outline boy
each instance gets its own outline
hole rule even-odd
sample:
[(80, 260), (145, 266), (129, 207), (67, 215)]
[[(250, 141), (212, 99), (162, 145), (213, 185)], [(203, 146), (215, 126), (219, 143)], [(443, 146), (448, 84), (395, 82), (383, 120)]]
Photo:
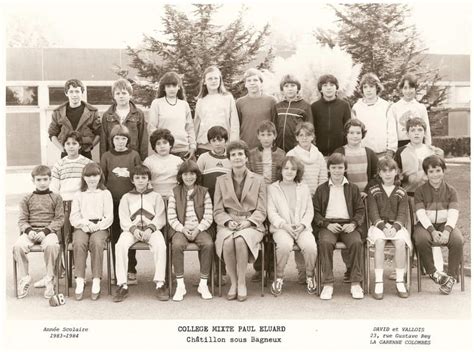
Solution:
[(398, 89), (402, 94), (402, 98), (391, 106), (388, 112), (389, 116), (388, 115), (389, 121), (393, 120), (396, 126), (398, 143), (398, 147), (401, 147), (409, 143), (408, 128), (406, 125), (407, 121), (413, 118), (421, 118), (425, 124), (425, 142), (427, 145), (431, 145), (431, 134), (428, 115), (425, 106), (416, 100), (416, 90), (418, 87), (417, 79), (413, 74), (408, 74), (403, 76), (398, 85)]
[(143, 112), (131, 101), (133, 89), (129, 81), (125, 79), (119, 79), (112, 84), (112, 94), (115, 101), (102, 116), (101, 136), (100, 147), (100, 155), (102, 156), (105, 152), (114, 148), (110, 137), (112, 129), (118, 125), (123, 125), (127, 127), (130, 133), (129, 142), (129, 148), (137, 151), (140, 155), (142, 161), (148, 156), (148, 148), (147, 141), (148, 137), (147, 128)]
[(60, 249), (57, 232), (61, 230), (64, 222), (64, 216), (63, 203), (60, 195), (50, 191), (49, 187), (51, 180), (51, 171), (49, 167), (42, 165), (38, 165), (32, 171), (31, 176), (36, 189), (33, 193), (26, 195), (20, 203), (20, 213), (18, 223), (21, 233), (21, 235), (15, 243), (13, 247), (13, 255), (19, 267), (19, 273), (21, 278), (18, 284), (18, 298), (23, 298), (27, 296), (30, 286), (31, 278), (29, 275), (27, 254), (30, 248), (35, 244), (40, 244), (44, 252), (44, 258), (46, 266), (46, 275), (44, 279), (45, 290), (44, 297), (49, 300), (54, 294), (54, 279), (56, 263)]
[(367, 73), (361, 79), (359, 87), (363, 97), (354, 104), (352, 111), (356, 118), (363, 122), (367, 128), (367, 133), (362, 141), (362, 146), (370, 148), (376, 153), (378, 157), (382, 157), (386, 155), (392, 157), (397, 149), (397, 134), (394, 118), (388, 118), (388, 110), (391, 104), (378, 95), (383, 91), (383, 86), (377, 76), (373, 73)]
[(165, 208), (162, 197), (151, 189), (148, 189), (148, 183), (151, 177), (151, 172), (146, 166), (138, 166), (131, 172), (130, 177), (135, 188), (123, 196), (120, 202), (119, 209), (120, 224), (123, 231), (116, 245), (116, 264), (115, 268), (118, 288), (115, 293), (113, 298), (114, 302), (121, 302), (128, 296), (127, 273), (128, 260), (127, 256), (129, 248), (135, 243), (141, 241), (149, 244), (153, 256), (155, 267), (154, 282), (156, 282), (155, 294), (158, 299), (162, 301), (167, 301), (170, 297), (168, 291), (164, 284), (166, 267), (166, 245), (164, 237), (160, 230), (166, 225)]
[(144, 160), (143, 165), (148, 167), (151, 172), (151, 184), (155, 192), (166, 198), (172, 194), (172, 190), (177, 184), (176, 175), (177, 177), (178, 170), (183, 161), (182, 159), (174, 155), (170, 154), (170, 152), (174, 144), (174, 137), (168, 129), (157, 129), (150, 135), (150, 143), (156, 154), (150, 155)]
[[(433, 281), (440, 285), (439, 289), (441, 293), (446, 295), (450, 294), (458, 272), (459, 265), (461, 261), (463, 248), (463, 237), (460, 231), (456, 226), (459, 215), (459, 208), (456, 190), (444, 181), (444, 173), (446, 169), (446, 165), (443, 159), (436, 155), (432, 155), (424, 159), (422, 166), (424, 171), (429, 181), (415, 190), (415, 207), (418, 220), (414, 230), (414, 241), (420, 255), (420, 258), (427, 273)], [(433, 260), (433, 255), (431, 249), (433, 245), (445, 245), (449, 248), (448, 269), (447, 275), (435, 267)]]
[[(117, 125), (112, 128), (110, 138), (112, 142), (113, 148), (102, 155), (100, 164), (105, 177), (105, 185), (112, 195), (113, 199), (114, 219), (111, 228), (112, 252), (113, 263), (115, 263), (115, 246), (121, 233), (119, 216), (118, 211), (120, 200), (123, 195), (133, 189), (133, 185), (130, 179), (130, 173), (136, 166), (141, 165), (141, 160), (138, 152), (129, 148), (130, 140), (130, 133), (128, 129), (125, 125)], [(129, 253), (129, 263), (128, 284), (131, 285), (137, 284), (136, 271), (136, 251), (132, 249)]]
[(342, 241), (348, 247), (350, 268), (351, 294), (354, 299), (361, 299), (365, 296), (360, 283), (363, 278), (363, 238), (367, 233), (362, 227), (364, 220), (364, 207), (358, 187), (354, 184), (348, 182), (344, 174), (347, 168), (347, 163), (344, 156), (339, 153), (333, 153), (327, 161), (330, 177), (328, 181), (318, 187), (313, 198), (314, 214), (313, 224), (314, 228), (314, 233), (318, 233), (319, 241), (319, 253), (321, 257), (323, 289), (320, 296), (323, 301), (332, 299), (334, 279), (333, 272), (333, 252), (337, 241)]
[(262, 93), (263, 77), (262, 73), (258, 69), (252, 68), (246, 71), (243, 78), (245, 86), (248, 92), (246, 96), (237, 99), (236, 104), (240, 125), (240, 139), (246, 142), (250, 149), (254, 148), (258, 146), (258, 141), (255, 132), (261, 122), (267, 120), (272, 121), (276, 120), (277, 115), (275, 106), (276, 102), (274, 98)]
[[(285, 156), (285, 152), (274, 144), (277, 137), (276, 128), (273, 122), (269, 121), (263, 121), (259, 126), (257, 130), (257, 138), (259, 142), (259, 146), (250, 150), (249, 159), (249, 168), (251, 171), (263, 176), (265, 184), (268, 185), (278, 180), (278, 174), (277, 169), (281, 162)], [(261, 269), (262, 263), (259, 255), (253, 266), (256, 271), (252, 278), (252, 281), (257, 282), (261, 280)], [(267, 264), (271, 268), (273, 268), (273, 251), (267, 250)]]
[(214, 195), (216, 180), (217, 177), (230, 172), (231, 170), (231, 165), (226, 155), (226, 144), (228, 141), (228, 132), (223, 126), (212, 126), (207, 133), (207, 139), (211, 146), (212, 150), (199, 156), (197, 163), (202, 173), (202, 185), (207, 188), (212, 200), (214, 199)]
[(48, 131), (49, 137), (52, 142), (61, 152), (61, 158), (65, 157), (67, 153), (64, 148), (64, 144), (67, 134), (72, 131), (77, 131), (82, 138), (82, 143), (81, 154), (89, 159), (92, 159), (91, 149), (99, 142), (100, 136), (100, 118), (96, 108), (82, 100), (83, 95), (85, 88), (82, 82), (76, 79), (70, 79), (65, 84), (64, 91), (69, 100), (53, 110), (52, 119)]
[(334, 150), (344, 145), (344, 140), (343, 129), (345, 124), (351, 117), (351, 109), (349, 104), (345, 101), (337, 98), (337, 91), (339, 87), (338, 81), (336, 77), (330, 74), (325, 74), (320, 77), (318, 81), (318, 89), (321, 94), (321, 98), (312, 104), (311, 107), (316, 133), (316, 145), (321, 153), (326, 157), (332, 154)]
[(308, 122), (313, 124), (313, 118), (310, 104), (303, 100), (299, 95), (301, 91), (301, 84), (299, 80), (292, 75), (286, 74), (282, 79), (280, 83), (280, 89), (283, 94), (283, 100), (276, 104), (277, 117), (275, 121), (277, 133), (276, 145), (280, 148), (287, 152), (295, 147), (297, 143), (295, 136), (295, 129), (299, 122)]

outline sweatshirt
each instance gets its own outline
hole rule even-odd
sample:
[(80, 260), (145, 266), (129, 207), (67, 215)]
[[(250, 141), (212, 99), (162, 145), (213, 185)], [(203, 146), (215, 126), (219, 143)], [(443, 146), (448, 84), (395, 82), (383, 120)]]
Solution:
[(365, 137), (362, 141), (362, 145), (371, 149), (376, 153), (383, 153), (387, 151), (387, 149), (395, 152), (398, 146), (397, 132), (395, 120), (391, 116), (389, 119), (388, 111), (391, 104), (378, 96), (376, 103), (368, 105), (363, 99), (359, 99), (353, 106), (352, 110), (356, 118), (364, 123), (367, 131)]
[(167, 102), (165, 97), (161, 97), (153, 100), (150, 108), (148, 124), (150, 134), (158, 128), (165, 128), (171, 131), (175, 141), (172, 151), (173, 153), (188, 152), (190, 148), (196, 149), (196, 140), (193, 120), (190, 107), (186, 101), (179, 99), (176, 100), (176, 104), (172, 105)]
[(293, 148), (298, 144), (295, 135), (295, 130), (298, 123), (305, 122), (309, 122), (313, 125), (313, 118), (310, 104), (301, 98), (299, 97), (292, 101), (284, 100), (276, 104), (276, 108), (277, 116), (274, 122), (277, 130), (277, 134), (276, 145), (280, 148), (287, 152)]
[(93, 162), (93, 161), (81, 155), (79, 155), (76, 159), (71, 159), (67, 156), (59, 160), (52, 168), (52, 177), (50, 187), (51, 191), (55, 193), (59, 193), (64, 201), (71, 201), (76, 192), (80, 191), (82, 172), (86, 164)]
[(112, 225), (113, 219), (113, 203), (112, 196), (109, 190), (97, 189), (93, 191), (88, 190), (81, 192), (77, 192), (74, 196), (71, 209), (70, 220), (72, 226), (79, 228), (91, 224), (91, 220), (99, 220), (97, 223), (101, 230), (106, 230)]
[(311, 108), (314, 122), (316, 137), (316, 145), (321, 153), (325, 156), (331, 155), (335, 149), (344, 145), (345, 144), (344, 129), (344, 125), (351, 117), (351, 109), (349, 103), (338, 98), (327, 102), (323, 97), (311, 105)]
[(409, 139), (407, 134), (406, 125), (407, 120), (417, 117), (422, 119), (426, 124), (425, 140), (425, 144), (430, 145), (432, 144), (431, 132), (430, 128), (430, 124), (427, 111), (425, 106), (414, 99), (408, 102), (404, 99), (400, 99), (400, 100), (393, 104), (391, 106), (388, 112), (388, 118), (395, 121), (398, 139), (398, 141), (405, 141)]
[(63, 202), (61, 197), (59, 194), (53, 193), (49, 190), (41, 191), (36, 190), (32, 193), (25, 196), (21, 201), (19, 206), (20, 208), (18, 223), (19, 228), (22, 233), (27, 233), (31, 230), (43, 230), (46, 235), (50, 233), (58, 233), (62, 227), (64, 222), (64, 215)]
[(151, 184), (155, 192), (158, 192), (162, 196), (167, 197), (172, 194), (172, 190), (177, 184), (177, 176), (178, 170), (183, 161), (182, 159), (174, 155), (170, 154), (166, 156), (161, 156), (157, 154), (152, 154), (144, 160), (143, 165), (147, 166), (150, 170), (152, 175), (151, 180)]

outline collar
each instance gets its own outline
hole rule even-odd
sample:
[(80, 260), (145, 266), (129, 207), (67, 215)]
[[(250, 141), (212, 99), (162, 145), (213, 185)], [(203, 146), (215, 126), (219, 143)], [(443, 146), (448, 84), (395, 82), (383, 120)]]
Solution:
[(211, 149), (209, 152), (211, 156), (212, 155), (214, 158), (223, 159), (227, 159), (227, 157), (226, 153), (222, 154), (218, 154), (214, 153)]
[(127, 149), (123, 151), (116, 151), (114, 148), (110, 149), (111, 154), (116, 155), (122, 155), (131, 153), (132, 150), (128, 147), (127, 148)]
[(101, 190), (103, 189), (97, 188), (93, 191), (92, 191), (88, 189), (84, 192), (86, 193), (98, 193), (104, 190)]
[[(272, 152), (275, 152), (277, 149), (278, 148), (275, 142), (274, 143), (271, 149)], [(259, 151), (261, 151), (262, 152), (264, 148), (263, 148), (261, 144), (259, 143), (258, 147), (257, 147)]]
[(142, 195), (143, 194), (147, 194), (153, 192), (153, 188), (148, 188), (143, 192), (141, 192), (141, 193), (136, 190), (136, 188), (133, 188), (133, 190), (129, 191), (129, 193), (134, 194)]
[(430, 188), (436, 192), (438, 192), (445, 187), (445, 183), (446, 184), (444, 179), (443, 179), (439, 187), (437, 188), (433, 187), (429, 181), (426, 182)]
[[(345, 184), (349, 184), (349, 183), (346, 177), (344, 175), (343, 180), (341, 186), (344, 186)], [(328, 182), (329, 186), (334, 186), (338, 187), (333, 183), (331, 178), (330, 177)]]
[(37, 190), (37, 188), (34, 192), (33, 190), (33, 194), (36, 194), (41, 195), (53, 193), (53, 192), (49, 190), (49, 188), (43, 191)]

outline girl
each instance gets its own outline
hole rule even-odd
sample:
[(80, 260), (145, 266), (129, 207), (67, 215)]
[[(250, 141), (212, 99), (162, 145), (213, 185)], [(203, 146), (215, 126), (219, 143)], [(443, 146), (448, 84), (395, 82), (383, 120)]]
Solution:
[(260, 246), (265, 230), (263, 224), (266, 217), (266, 188), (263, 178), (247, 169), (249, 152), (247, 144), (242, 141), (234, 141), (227, 146), (227, 155), (231, 163), (232, 171), (217, 178), (214, 199), (214, 218), (217, 225), (217, 232), (215, 245), (218, 256), (223, 257), (226, 264), (226, 270), (231, 282), (227, 297), (228, 300), (234, 300), (245, 301), (247, 297), (247, 290), (245, 278), (248, 262), (254, 262), (258, 255)]
[(149, 135), (157, 129), (162, 128), (169, 129), (175, 138), (175, 143), (171, 153), (185, 159), (193, 158), (196, 150), (196, 140), (193, 121), (189, 105), (185, 99), (185, 92), (182, 80), (176, 72), (168, 72), (162, 76), (159, 82), (158, 94), (156, 99), (154, 99), (151, 105), (149, 115)]
[(298, 124), (295, 130), (298, 145), (287, 153), (287, 156), (296, 156), (303, 162), (305, 170), (302, 180), (308, 185), (312, 196), (314, 194), (317, 187), (328, 180), (328, 170), (323, 156), (316, 146), (312, 143), (315, 137), (315, 133), (313, 125), (308, 122), (304, 122)]
[(312, 223), (314, 212), (313, 205), (308, 186), (301, 182), (304, 171), (304, 167), (298, 159), (292, 156), (286, 156), (279, 166), (279, 180), (268, 187), (267, 205), (268, 216), (270, 223), (270, 231), (273, 235), (273, 239), (276, 245), (276, 279), (273, 283), (271, 289), (272, 294), (276, 296), (280, 295), (282, 291), (284, 269), (293, 246), (296, 243), (302, 252), (306, 266), (306, 273), (307, 293), (312, 294), (316, 293), (316, 284), (314, 278), (314, 272), (316, 261), (316, 243), (312, 231)]
[(113, 202), (111, 193), (104, 187), (104, 176), (100, 167), (97, 163), (90, 163), (84, 167), (82, 175), (81, 191), (75, 194), (72, 203), (70, 218), (71, 225), (76, 229), (73, 233), (73, 246), (76, 280), (76, 287), (75, 294), (76, 300), (82, 300), (84, 291), (85, 269), (88, 249), (91, 253), (91, 266), (93, 279), (91, 297), (92, 300), (97, 300), (100, 295), (100, 280), (102, 275), (103, 259), (103, 253), (105, 246), (105, 242), (109, 234), (107, 230), (111, 225), (113, 221)]
[(407, 220), (407, 215), (409, 210), (407, 193), (399, 184), (397, 177), (398, 171), (398, 167), (396, 163), (392, 158), (384, 157), (378, 163), (378, 177), (381, 182), (369, 189), (368, 196), (368, 208), (369, 218), (372, 225), (368, 231), (368, 240), (375, 245), (375, 281), (374, 298), (379, 300), (383, 298), (383, 270), (385, 241), (391, 240), (395, 247), (396, 287), (398, 296), (402, 298), (407, 298), (408, 294), (405, 284), (404, 278), (405, 270), (410, 268), (405, 268), (405, 263), (406, 257), (405, 244), (411, 249), (412, 245), (409, 234), (405, 227)]
[(194, 123), (199, 155), (212, 149), (210, 144), (207, 139), (207, 133), (210, 128), (217, 125), (225, 128), (230, 136), (230, 141), (239, 140), (240, 129), (238, 116), (235, 101), (232, 95), (228, 93), (225, 87), (220, 70), (215, 66), (211, 66), (205, 70), (203, 76), (196, 106)]
[(177, 285), (175, 293), (173, 297), (173, 301), (181, 301), (186, 293), (186, 289), (184, 283), (184, 251), (189, 243), (195, 243), (199, 248), (199, 257), (201, 269), (200, 282), (197, 290), (203, 299), (211, 299), (212, 295), (209, 291), (207, 283), (213, 258), (214, 246), (213, 240), (208, 231), (213, 221), (212, 208), (212, 201), (206, 188), (199, 185), (201, 177), (201, 173), (197, 164), (193, 160), (188, 160), (181, 165), (178, 171), (177, 177), (178, 185), (173, 190), (173, 194), (169, 197), (168, 208), (168, 221), (170, 225), (170, 236), (172, 248), (172, 259), (177, 281)]

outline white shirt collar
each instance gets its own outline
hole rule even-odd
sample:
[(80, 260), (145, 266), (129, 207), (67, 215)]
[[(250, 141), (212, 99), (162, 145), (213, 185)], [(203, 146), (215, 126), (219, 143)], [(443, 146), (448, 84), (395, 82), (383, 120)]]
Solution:
[[(343, 184), (347, 184), (349, 183), (346, 177), (343, 177), (343, 180), (341, 186), (345, 185)], [(332, 181), (331, 177), (330, 179), (329, 177), (329, 186), (336, 186)]]

